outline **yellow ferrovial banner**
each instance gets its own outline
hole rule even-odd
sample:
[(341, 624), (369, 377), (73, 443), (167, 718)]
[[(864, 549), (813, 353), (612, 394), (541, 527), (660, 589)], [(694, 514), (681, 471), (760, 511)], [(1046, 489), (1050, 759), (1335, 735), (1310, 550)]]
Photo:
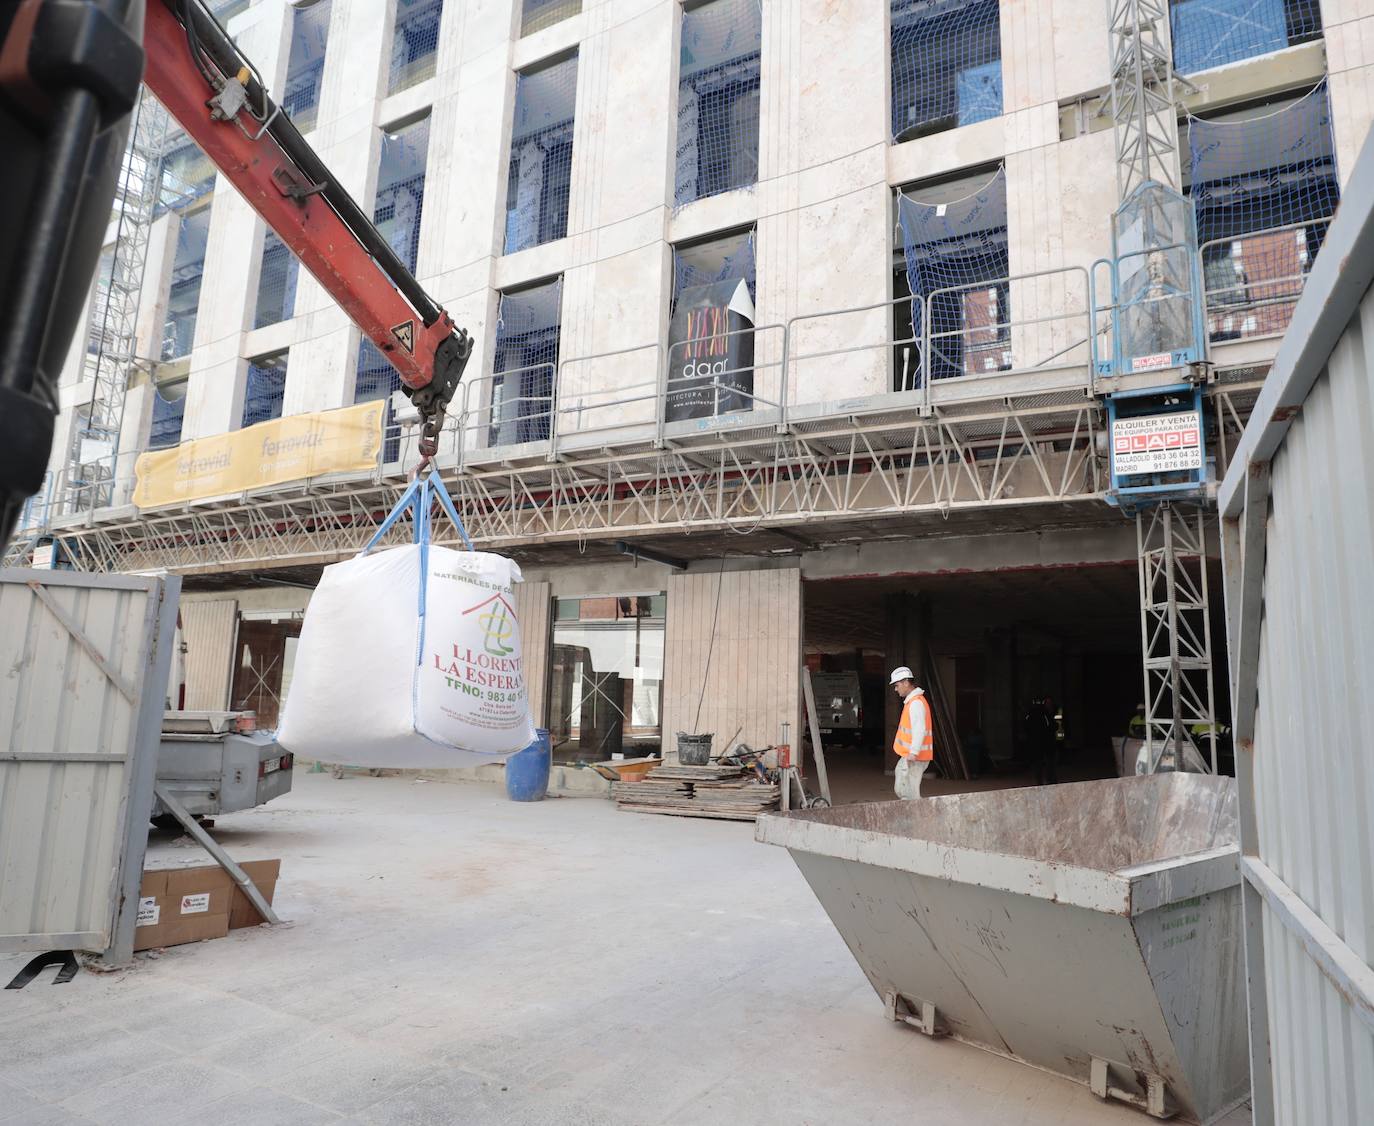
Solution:
[(384, 399), (336, 410), (282, 417), (221, 435), (185, 442), (171, 449), (145, 452), (137, 458), (134, 503), (140, 508), (151, 508), (247, 491), (331, 473), (364, 471), (377, 467), (382, 437)]

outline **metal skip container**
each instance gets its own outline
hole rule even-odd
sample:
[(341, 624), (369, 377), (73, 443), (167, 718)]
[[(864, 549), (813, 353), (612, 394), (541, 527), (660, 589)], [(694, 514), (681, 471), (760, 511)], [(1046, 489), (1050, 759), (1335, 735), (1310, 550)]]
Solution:
[(1089, 1085), (1098, 1096), (1119, 1099), (1157, 1116), (1207, 1123), (1236, 1107), (1249, 1093), (1235, 787), (1230, 778), (1175, 773), (760, 816), (755, 838), (787, 848), (884, 1004), (889, 1019), (904, 1021), (931, 1035), (947, 1035)]

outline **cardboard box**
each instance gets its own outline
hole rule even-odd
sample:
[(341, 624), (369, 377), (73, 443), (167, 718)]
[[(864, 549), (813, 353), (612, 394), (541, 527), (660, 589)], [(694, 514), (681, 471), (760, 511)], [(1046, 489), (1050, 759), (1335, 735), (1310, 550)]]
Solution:
[[(280, 871), (280, 859), (246, 862), (240, 865), (254, 883), (269, 905), (273, 902), (275, 887)], [(259, 925), (264, 921), (244, 892), (235, 886), (233, 890), (230, 912), (229, 925), (230, 930)]]
[[(223, 937), (235, 926), (250, 926), (260, 922), (255, 909), (224, 870), (215, 864), (188, 868), (171, 868), (145, 871), (140, 890), (139, 920), (135, 930), (134, 950), (143, 950)], [(280, 860), (251, 862), (241, 865), (271, 903), (280, 866)]]

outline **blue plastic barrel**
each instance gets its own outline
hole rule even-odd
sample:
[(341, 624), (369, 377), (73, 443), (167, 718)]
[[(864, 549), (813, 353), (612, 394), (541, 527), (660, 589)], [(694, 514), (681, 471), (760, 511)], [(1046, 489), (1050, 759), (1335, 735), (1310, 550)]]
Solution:
[(535, 742), (506, 759), (505, 774), (505, 783), (509, 799), (515, 801), (541, 801), (547, 796), (551, 761), (550, 731), (538, 728)]

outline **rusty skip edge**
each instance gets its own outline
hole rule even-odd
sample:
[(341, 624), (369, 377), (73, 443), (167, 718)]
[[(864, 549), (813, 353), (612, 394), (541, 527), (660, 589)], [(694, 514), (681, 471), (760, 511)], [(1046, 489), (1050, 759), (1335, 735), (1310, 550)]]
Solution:
[(1024, 896), (1128, 918), (1176, 902), (1233, 887), (1239, 883), (1239, 848), (1234, 845), (1111, 871), (966, 848), (812, 821), (776, 813), (760, 815), (756, 823), (755, 840), (797, 852), (811, 853)]

